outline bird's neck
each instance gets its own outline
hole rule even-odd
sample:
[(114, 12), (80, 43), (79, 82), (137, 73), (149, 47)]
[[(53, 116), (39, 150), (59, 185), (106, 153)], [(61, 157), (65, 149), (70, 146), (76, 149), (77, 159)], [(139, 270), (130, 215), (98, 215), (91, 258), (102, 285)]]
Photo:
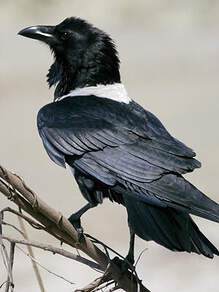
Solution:
[(51, 67), (47, 76), (48, 78), (48, 82), (50, 87), (53, 85), (57, 84), (55, 89), (54, 96), (54, 100), (68, 94), (77, 88), (93, 87), (99, 85), (108, 85), (117, 83), (121, 83), (119, 69), (115, 66), (107, 67), (106, 64), (97, 64), (99, 65), (93, 64), (83, 66), (83, 64), (66, 64), (63, 62), (59, 62), (55, 61)]

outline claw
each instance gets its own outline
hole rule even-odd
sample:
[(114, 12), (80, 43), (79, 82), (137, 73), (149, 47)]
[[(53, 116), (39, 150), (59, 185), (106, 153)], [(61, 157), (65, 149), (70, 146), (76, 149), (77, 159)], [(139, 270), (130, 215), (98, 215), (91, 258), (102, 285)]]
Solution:
[(80, 242), (82, 240), (83, 236), (83, 229), (81, 225), (81, 221), (80, 219), (83, 214), (88, 210), (91, 208), (95, 207), (98, 204), (94, 203), (90, 203), (90, 202), (88, 203), (76, 212), (71, 215), (68, 219), (73, 226), (76, 230), (78, 233), (78, 242)]
[(84, 235), (83, 228), (82, 227), (77, 229), (76, 228), (78, 235), (78, 237), (77, 241), (80, 242), (81, 242)]
[(118, 257), (116, 255), (116, 257), (112, 259), (112, 263), (113, 262), (118, 266), (120, 267), (120, 280), (123, 277), (126, 272), (130, 269), (131, 271), (135, 271), (133, 270), (135, 269), (131, 262), (128, 261), (128, 258), (126, 258), (123, 260), (122, 260)]
[(73, 226), (76, 230), (78, 234), (77, 242), (81, 242), (81, 241), (83, 237), (83, 229), (81, 225), (81, 222), (80, 217), (77, 216), (77, 214), (72, 214), (68, 219)]

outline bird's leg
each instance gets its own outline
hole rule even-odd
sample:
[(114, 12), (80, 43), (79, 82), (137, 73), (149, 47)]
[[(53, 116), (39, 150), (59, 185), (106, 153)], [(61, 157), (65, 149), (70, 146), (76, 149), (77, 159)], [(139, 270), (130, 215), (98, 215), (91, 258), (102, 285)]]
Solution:
[(113, 260), (113, 262), (120, 266), (121, 272), (121, 277), (125, 274), (128, 269), (129, 269), (133, 270), (134, 258), (134, 248), (135, 234), (130, 226), (129, 227), (130, 235), (130, 239), (129, 250), (127, 255), (125, 259), (123, 260), (122, 260), (117, 257), (116, 256)]
[(126, 257), (126, 261), (132, 265), (134, 264), (134, 246), (135, 238), (135, 234), (131, 227), (129, 225), (130, 236), (130, 240), (129, 249), (128, 253)]
[(81, 221), (80, 219), (83, 214), (88, 210), (96, 206), (98, 204), (89, 202), (76, 212), (71, 215), (68, 219), (70, 222), (74, 227), (77, 230), (78, 234), (78, 241), (80, 241), (82, 237), (83, 233), (83, 229), (81, 225)]

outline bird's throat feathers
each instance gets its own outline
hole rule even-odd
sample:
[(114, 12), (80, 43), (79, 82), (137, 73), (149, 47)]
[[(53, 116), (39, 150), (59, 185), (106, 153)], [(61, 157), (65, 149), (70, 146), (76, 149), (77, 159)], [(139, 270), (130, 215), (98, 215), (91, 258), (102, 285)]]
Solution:
[(99, 85), (106, 85), (120, 83), (119, 60), (115, 46), (111, 39), (105, 35), (102, 35), (98, 42), (99, 46), (90, 45), (88, 49), (83, 48), (83, 49), (74, 48), (73, 50), (69, 50), (64, 53), (55, 51), (51, 48), (53, 52), (55, 61), (51, 66), (47, 75), (47, 80), (49, 87), (56, 85), (54, 96), (55, 101), (59, 97), (68, 94), (77, 88), (92, 87)]

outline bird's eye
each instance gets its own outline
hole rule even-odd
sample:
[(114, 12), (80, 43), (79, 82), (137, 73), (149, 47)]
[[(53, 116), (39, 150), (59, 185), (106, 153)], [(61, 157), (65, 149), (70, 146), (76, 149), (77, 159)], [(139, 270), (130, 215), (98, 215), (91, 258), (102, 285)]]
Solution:
[(69, 32), (65, 32), (60, 36), (61, 40), (65, 40), (69, 38), (70, 33)]

